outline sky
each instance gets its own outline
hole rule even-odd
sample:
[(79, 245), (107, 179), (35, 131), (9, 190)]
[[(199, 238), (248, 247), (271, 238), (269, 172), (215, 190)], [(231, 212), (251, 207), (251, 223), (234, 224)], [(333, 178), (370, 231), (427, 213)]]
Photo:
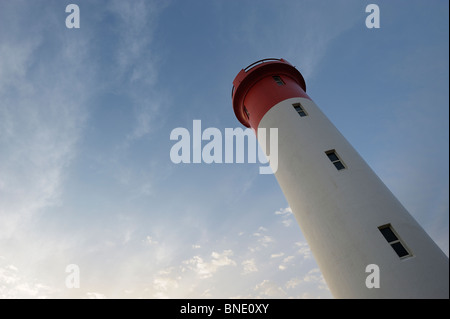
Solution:
[[(449, 2), (444, 0), (372, 1), (352, 0), (288, 1), (246, 0), (236, 1), (214, 0), (129, 1), (111, 0), (0, 0), (0, 298), (333, 298), (274, 175), (259, 175), (259, 163), (173, 163), (169, 154), (176, 141), (170, 139), (171, 131), (180, 127), (192, 132), (194, 120), (201, 120), (202, 130), (211, 127), (219, 129), (242, 127), (233, 113), (230, 95), (234, 76), (249, 64), (264, 58), (284, 58), (299, 69), (306, 81), (307, 92), (448, 257), (449, 244)], [(366, 28), (366, 5), (376, 3), (380, 10), (380, 28)], [(80, 28), (66, 28), (67, 4), (79, 5)]]

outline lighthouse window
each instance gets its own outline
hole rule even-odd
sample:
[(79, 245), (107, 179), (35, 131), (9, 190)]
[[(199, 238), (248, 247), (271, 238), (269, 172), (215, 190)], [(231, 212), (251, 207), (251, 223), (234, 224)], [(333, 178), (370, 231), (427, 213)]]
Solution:
[(248, 120), (250, 118), (250, 114), (247, 109), (248, 108), (244, 107), (244, 111), (247, 117)]
[(294, 108), (301, 117), (304, 117), (308, 115), (301, 104), (300, 103), (297, 103), (293, 104), (293, 106)]
[(384, 237), (394, 250), (400, 258), (411, 256), (411, 255), (405, 247), (404, 245), (399, 238), (395, 233), (391, 225), (389, 224), (378, 227), (380, 231)]
[(342, 161), (337, 154), (335, 150), (330, 150), (325, 152), (328, 157), (332, 163), (333, 163), (337, 170), (341, 170), (346, 168), (345, 167)]
[(387, 226), (380, 228), (380, 231), (388, 242), (390, 243), (391, 242), (398, 241), (398, 240), (397, 236), (393, 233), (392, 229), (388, 226)]
[(281, 78), (280, 76), (273, 76), (273, 78), (278, 85), (281, 86), (285, 84)]

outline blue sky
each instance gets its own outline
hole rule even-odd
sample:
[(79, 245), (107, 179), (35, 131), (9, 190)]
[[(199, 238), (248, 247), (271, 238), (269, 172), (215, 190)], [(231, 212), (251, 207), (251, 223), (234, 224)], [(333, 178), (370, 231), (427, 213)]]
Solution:
[[(168, 153), (175, 142), (168, 139), (172, 130), (180, 126), (192, 131), (193, 119), (202, 120), (202, 127), (231, 128), (242, 127), (233, 114), (230, 95), (233, 79), (242, 68), (265, 57), (283, 57), (297, 67), (306, 78), (307, 92), (447, 255), (449, 251), (449, 148), (449, 81), (448, 2), (443, 0), (423, 1), (197, 1), (113, 1), (60, 1), (0, 0), (0, 298), (332, 298), (274, 176), (258, 174), (260, 164), (173, 164)], [(380, 5), (381, 29), (366, 29), (366, 6), (371, 3)], [(66, 6), (71, 3), (79, 4), (81, 23), (80, 29), (65, 28)], [(79, 265), (81, 287), (70, 289), (65, 286), (67, 264)]]

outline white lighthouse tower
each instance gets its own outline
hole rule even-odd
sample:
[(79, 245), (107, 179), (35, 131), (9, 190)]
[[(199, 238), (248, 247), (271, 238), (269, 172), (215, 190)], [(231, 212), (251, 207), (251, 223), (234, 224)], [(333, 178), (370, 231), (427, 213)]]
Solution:
[(299, 71), (284, 59), (267, 59), (256, 62), (240, 71), (233, 82), (232, 98), (235, 115), (244, 126), (252, 128), (256, 133), (262, 128), (278, 128), (278, 166), (275, 175), (334, 297), (339, 298), (449, 298), (449, 265), (447, 257), (408, 212), (306, 93), (305, 81)]

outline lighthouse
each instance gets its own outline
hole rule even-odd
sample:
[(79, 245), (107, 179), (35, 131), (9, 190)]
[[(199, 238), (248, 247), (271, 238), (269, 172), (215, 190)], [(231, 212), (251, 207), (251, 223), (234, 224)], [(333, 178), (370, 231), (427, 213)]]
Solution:
[[(287, 200), (331, 292), (335, 298), (449, 298), (449, 265), (448, 258), (385, 185), (363, 159), (306, 93), (305, 80), (299, 71), (284, 59), (265, 59), (256, 62), (241, 70), (233, 81), (232, 102), (236, 117), (246, 127), (251, 127), (257, 135), (261, 129), (278, 128), (278, 165), (274, 170), (276, 178)], [(337, 105), (345, 102), (336, 100)]]

